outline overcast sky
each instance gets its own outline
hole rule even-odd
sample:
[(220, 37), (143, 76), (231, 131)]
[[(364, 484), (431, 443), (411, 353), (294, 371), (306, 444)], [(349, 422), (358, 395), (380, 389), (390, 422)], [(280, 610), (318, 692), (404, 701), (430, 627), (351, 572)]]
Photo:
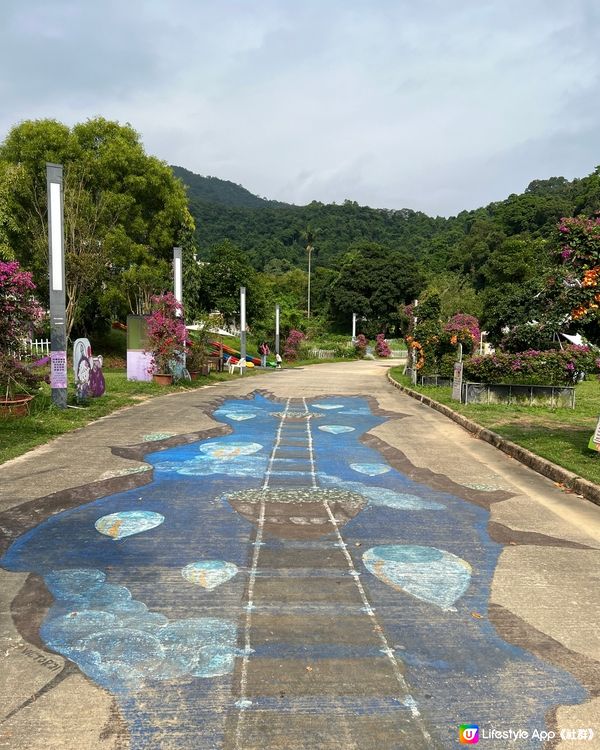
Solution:
[(22, 119), (52, 117), (70, 124), (98, 115), (132, 124), (139, 131), (148, 152), (198, 173), (235, 181), (262, 196), (302, 204), (315, 200), (339, 203), (348, 198), (373, 207), (410, 208), (447, 216), (522, 191), (531, 180), (558, 175), (583, 177), (600, 164), (600, 0), (583, 0), (207, 0), (0, 0), (0, 137)]

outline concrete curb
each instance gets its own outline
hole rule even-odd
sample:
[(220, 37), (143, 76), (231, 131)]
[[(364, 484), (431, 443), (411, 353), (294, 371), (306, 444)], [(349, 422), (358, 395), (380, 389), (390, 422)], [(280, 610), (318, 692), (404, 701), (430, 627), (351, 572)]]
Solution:
[(446, 406), (425, 395), (406, 387), (393, 379), (388, 370), (386, 374), (389, 382), (395, 387), (407, 395), (440, 412), (480, 439), (492, 445), (542, 475), (564, 486), (600, 506), (600, 486), (565, 469), (504, 438), (498, 434), (476, 423)]

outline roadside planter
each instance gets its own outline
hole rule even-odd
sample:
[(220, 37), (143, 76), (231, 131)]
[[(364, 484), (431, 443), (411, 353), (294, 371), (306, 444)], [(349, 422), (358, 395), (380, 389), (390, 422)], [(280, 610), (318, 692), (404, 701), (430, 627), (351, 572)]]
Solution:
[(516, 404), (524, 406), (537, 406), (569, 408), (575, 409), (575, 388), (571, 386), (554, 386), (510, 384), (490, 384), (470, 382), (465, 382), (462, 386), (462, 403), (509, 404)]

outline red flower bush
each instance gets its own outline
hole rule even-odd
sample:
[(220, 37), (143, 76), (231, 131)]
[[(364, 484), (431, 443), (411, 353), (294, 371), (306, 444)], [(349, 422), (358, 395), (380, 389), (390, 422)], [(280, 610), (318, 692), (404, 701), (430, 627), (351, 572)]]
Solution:
[(152, 312), (147, 318), (148, 337), (149, 349), (153, 359), (152, 366), (152, 373), (169, 373), (171, 369), (170, 363), (180, 361), (187, 348), (187, 330), (184, 323), (182, 306), (176, 299), (172, 293), (151, 297)]
[(355, 340), (354, 346), (356, 355), (360, 358), (364, 358), (367, 348), (368, 342), (364, 334), (359, 334)]
[(285, 343), (284, 350), (284, 358), (287, 360), (293, 360), (297, 359), (299, 348), (306, 335), (299, 330), (291, 329)]
[(478, 320), (473, 316), (461, 313), (456, 313), (448, 322), (444, 327), (444, 332), (450, 334), (450, 344), (455, 345), (461, 342), (467, 351), (471, 351), (480, 343), (480, 329)]
[(573, 320), (592, 319), (600, 314), (600, 289), (598, 285), (600, 280), (600, 217), (590, 218), (579, 216), (563, 218), (558, 225), (557, 242), (559, 249), (559, 256), (563, 263), (563, 276), (560, 285), (561, 294)]
[(380, 357), (391, 357), (391, 350), (387, 342), (383, 333), (379, 333), (376, 338), (375, 353)]
[(33, 295), (35, 288), (31, 273), (21, 270), (20, 265), (17, 261), (5, 262), (0, 262), (0, 352), (18, 351), (20, 347), (20, 340), (28, 336), (33, 325), (43, 317), (44, 312)]

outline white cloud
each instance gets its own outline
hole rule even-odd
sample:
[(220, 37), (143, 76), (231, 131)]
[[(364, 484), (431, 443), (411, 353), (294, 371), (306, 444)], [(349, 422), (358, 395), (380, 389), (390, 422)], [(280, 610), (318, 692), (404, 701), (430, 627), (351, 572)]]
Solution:
[(148, 151), (192, 170), (239, 182), (258, 194), (292, 202), (356, 200), (369, 205), (394, 208), (407, 207), (447, 214), (486, 203), (523, 189), (530, 180), (560, 173), (572, 178), (590, 172), (600, 160), (596, 146), (599, 117), (600, 12), (594, 0), (575, 0), (567, 4), (555, 0), (426, 2), (337, 0), (294, 3), (272, 0), (210, 2), (193, 0), (86, 3), (74, 0), (20, 3), (5, 0), (0, 38), (0, 64), (5, 72), (0, 88), (3, 104), (0, 119), (2, 132), (23, 118), (50, 116), (72, 123), (98, 114), (128, 122), (141, 132)]

